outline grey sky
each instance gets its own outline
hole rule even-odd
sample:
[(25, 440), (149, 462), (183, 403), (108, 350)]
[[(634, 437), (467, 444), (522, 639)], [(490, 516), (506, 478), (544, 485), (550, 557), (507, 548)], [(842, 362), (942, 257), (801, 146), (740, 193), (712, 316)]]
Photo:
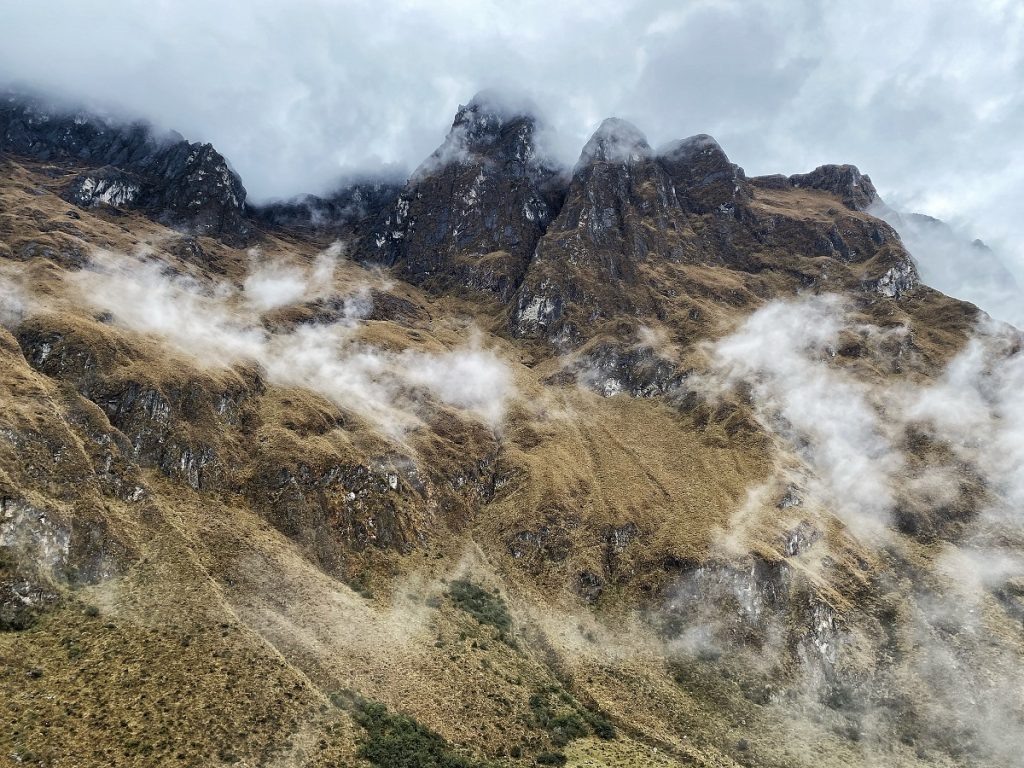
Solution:
[(324, 190), (343, 173), (391, 164), (410, 170), (439, 144), (458, 105), (483, 87), (507, 88), (530, 96), (558, 134), (558, 151), (570, 164), (599, 120), (613, 114), (636, 122), (654, 145), (699, 132), (711, 133), (748, 173), (800, 172), (825, 162), (853, 162), (870, 174), (886, 200), (899, 208), (924, 211), (966, 228), (998, 248), (1018, 278), (1024, 276), (1024, 215), (1024, 4), (1018, 0), (901, 2), (808, 0), (673, 2), (669, 0), (620, 0), (397, 2), (310, 0), (110, 0), (101, 4), (64, 0), (0, 0), (0, 79), (30, 84), (146, 117), (195, 139), (212, 141), (240, 172), (253, 200)]

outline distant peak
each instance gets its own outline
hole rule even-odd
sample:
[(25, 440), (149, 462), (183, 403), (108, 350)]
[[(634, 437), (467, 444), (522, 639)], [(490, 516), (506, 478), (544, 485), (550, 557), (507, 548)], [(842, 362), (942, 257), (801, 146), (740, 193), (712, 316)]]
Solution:
[(617, 118), (609, 118), (604, 120), (583, 148), (577, 168), (581, 168), (596, 162), (622, 163), (633, 162), (651, 156), (652, 150), (643, 133), (630, 122)]
[(478, 92), (467, 105), (460, 105), (453, 122), (449, 138), (453, 137), (466, 146), (482, 146), (495, 142), (508, 124), (518, 121), (524, 121), (532, 127), (536, 120), (536, 109), (529, 100), (491, 90)]
[(700, 154), (715, 154), (728, 161), (726, 154), (716, 139), (707, 134), (699, 134), (671, 142), (659, 148), (657, 152), (658, 156), (673, 161), (684, 161), (689, 160)]
[(788, 179), (794, 187), (812, 188), (832, 193), (841, 199), (846, 206), (854, 210), (864, 210), (880, 199), (868, 175), (862, 174), (856, 166), (848, 164), (841, 165), (823, 165), (808, 173), (792, 175)]
[(494, 89), (486, 89), (479, 92), (465, 105), (460, 105), (456, 119), (457, 123), (461, 114), (466, 113), (492, 115), (505, 120), (521, 117), (534, 117), (537, 113), (537, 108), (533, 101), (527, 97)]

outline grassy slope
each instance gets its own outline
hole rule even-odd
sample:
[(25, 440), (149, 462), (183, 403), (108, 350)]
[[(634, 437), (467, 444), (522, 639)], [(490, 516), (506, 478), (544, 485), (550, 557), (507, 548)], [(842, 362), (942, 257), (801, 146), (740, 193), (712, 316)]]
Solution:
[[(369, 600), (313, 564), (307, 550), (268, 524), (243, 496), (227, 488), (200, 494), (149, 469), (138, 475), (150, 494), (141, 504), (113, 500), (92, 482), (88, 441), (69, 413), (85, 406), (76, 394), (27, 367), (11, 337), (0, 330), (4, 373), (0, 380), (3, 424), (20, 433), (56, 434), (73, 457), (54, 467), (47, 440), (15, 450), (1, 441), (3, 485), (68, 519), (93, 516), (117, 535), (124, 571), (93, 586), (59, 587), (61, 602), (28, 631), (0, 634), (0, 719), (13, 725), (0, 734), (0, 755), (53, 766), (126, 765), (350, 765), (363, 732), (327, 695), (348, 689), (413, 716), (467, 754), (517, 766), (556, 745), (530, 721), (530, 696), (543, 687), (564, 688), (586, 707), (607, 712), (620, 733), (613, 742), (587, 737), (565, 749), (572, 765), (849, 765), (863, 758), (859, 747), (826, 724), (787, 718), (744, 697), (725, 668), (698, 665), (683, 677), (633, 608), (665, 586), (661, 558), (700, 561), (747, 491), (772, 470), (763, 440), (731, 441), (716, 426), (697, 432), (687, 417), (659, 402), (600, 397), (575, 388), (544, 385), (555, 364), (492, 334), (486, 337), (513, 365), (521, 400), (510, 411), (498, 460), (510, 484), (455, 531), (424, 520), (426, 542), (408, 555), (374, 551), (351, 554), (373, 591)], [(146, 239), (159, 244), (171, 234), (140, 217), (85, 213), (72, 222), (58, 197), (33, 191), (60, 183), (18, 166), (0, 190), (0, 248), (15, 250), (24, 240), (129, 251)], [(353, 419), (344, 428), (330, 427), (333, 406), (301, 392), (271, 388), (258, 399), (259, 433), (286, 462), (295, 451), (369, 457), (380, 443)], [(117, 353), (121, 341), (143, 355), (124, 376), (209, 381), (212, 389), (234, 374), (196, 369), (144, 341), (102, 325), (60, 297), (60, 267), (35, 261), (2, 266), (23, 276), (61, 311), (47, 321), (71, 326)], [(363, 333), (376, 344), (437, 350), (469, 337), (465, 320), (473, 316), (486, 334), (501, 330), (495, 310), (458, 299), (433, 299), (402, 285), (390, 289), (420, 309), (423, 319), (409, 323), (370, 322)], [(617, 565), (622, 576), (601, 598), (597, 615), (581, 603), (572, 586), (580, 569), (600, 571), (608, 529), (635, 523), (643, 538)], [(463, 576), (501, 592), (514, 620), (513, 644), (445, 598), (448, 580)], [(956, 347), (964, 329), (941, 300), (925, 291), (906, 308), (922, 320), (919, 344), (938, 363)], [(546, 526), (560, 533), (570, 553), (564, 560), (510, 557), (509, 536)], [(204, 240), (229, 280), (243, 275), (247, 255)], [(714, 336), (727, 332), (743, 315), (709, 301)], [(264, 248), (311, 260), (315, 246), (271, 239)], [(226, 444), (234, 472), (247, 474), (248, 445)], [(711, 293), (723, 275), (694, 266), (692, 276)], [(412, 455), (430, 450), (436, 438), (419, 432), (410, 439)], [(915, 765), (913, 752), (897, 746), (886, 764)], [(761, 546), (770, 551), (775, 528), (768, 521)], [(348, 264), (338, 281), (367, 276)], [(799, 205), (813, 209), (822, 199), (803, 193)]]

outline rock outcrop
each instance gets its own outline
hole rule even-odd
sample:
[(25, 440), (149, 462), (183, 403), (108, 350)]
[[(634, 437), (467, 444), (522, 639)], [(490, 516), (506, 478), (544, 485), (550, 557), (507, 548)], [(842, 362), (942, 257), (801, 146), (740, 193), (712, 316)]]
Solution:
[(0, 150), (45, 162), (66, 162), (90, 168), (74, 177), (65, 192), (68, 200), (82, 207), (105, 205), (137, 209), (169, 225), (238, 241), (251, 237), (252, 227), (244, 215), (246, 192), (239, 177), (211, 144), (190, 143), (174, 132), (160, 136), (144, 123), (119, 124), (86, 112), (61, 110), (29, 97), (9, 93), (0, 100)]
[[(912, 260), (888, 224), (860, 213), (879, 198), (869, 179), (852, 166), (824, 166), (805, 176), (748, 178), (711, 136), (699, 135), (671, 143), (655, 153), (635, 126), (612, 118), (604, 122), (585, 147), (574, 170), (564, 205), (543, 235), (509, 312), (509, 328), (515, 336), (545, 339), (562, 348), (579, 346), (602, 324), (610, 328), (617, 321), (670, 318), (683, 325), (694, 318), (687, 294), (699, 301), (719, 289), (699, 285), (690, 267), (718, 267), (747, 273), (779, 275), (794, 291), (827, 280), (895, 299), (915, 289), (919, 280)], [(815, 192), (801, 212), (786, 202), (801, 187)], [(822, 266), (821, 256), (834, 260), (842, 266), (832, 271)], [(724, 299), (731, 303), (748, 300), (736, 293)], [(846, 207), (830, 204), (833, 195)]]
[(789, 176), (788, 181), (794, 188), (808, 188), (828, 192), (836, 196), (850, 209), (860, 211), (864, 210), (880, 199), (869, 177), (861, 173), (855, 165), (843, 165), (823, 165), (808, 173)]
[(299, 233), (324, 233), (342, 235), (353, 234), (363, 223), (376, 221), (385, 209), (394, 204), (403, 185), (399, 182), (369, 180), (355, 182), (343, 186), (327, 196), (305, 195), (290, 200), (249, 207), (251, 214), (258, 222), (267, 227), (287, 230)]
[(514, 334), (525, 337), (544, 337), (572, 344), (580, 342), (584, 325), (618, 313), (651, 314), (657, 305), (650, 282), (644, 277), (642, 265), (648, 258), (682, 260), (695, 255), (694, 236), (679, 205), (670, 178), (638, 128), (615, 118), (604, 121), (583, 149), (560, 212), (540, 242), (509, 318)]
[(468, 289), (490, 293), (506, 301), (516, 290), (542, 234), (559, 209), (561, 197), (559, 171), (547, 161), (537, 143), (538, 121), (526, 108), (505, 106), (488, 94), (480, 94), (459, 110), (445, 142), (416, 170), (392, 206), (385, 211), (360, 246), (361, 258), (394, 267), (396, 274), (413, 283), (441, 289)]

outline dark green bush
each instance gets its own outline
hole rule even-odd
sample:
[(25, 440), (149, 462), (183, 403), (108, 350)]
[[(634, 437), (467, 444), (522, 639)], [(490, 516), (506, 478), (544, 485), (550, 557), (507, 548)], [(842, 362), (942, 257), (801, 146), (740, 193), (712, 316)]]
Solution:
[(443, 737), (408, 716), (391, 712), (382, 704), (372, 702), (358, 701), (354, 715), (356, 722), (366, 730), (367, 737), (358, 750), (359, 756), (382, 768), (476, 768), (478, 764), (456, 753)]
[(555, 745), (562, 747), (574, 739), (583, 737), (592, 733), (602, 739), (613, 739), (616, 734), (614, 727), (605, 714), (585, 708), (566, 691), (554, 686), (549, 686), (540, 689), (531, 696), (528, 702), (531, 712), (531, 726), (548, 731)]
[(504, 640), (512, 628), (512, 619), (504, 599), (498, 594), (492, 593), (465, 579), (452, 581), (446, 594), (455, 606), (472, 616), (481, 623), (495, 627)]
[(545, 752), (538, 755), (534, 761), (539, 765), (564, 766), (567, 762), (567, 758), (563, 753), (549, 752)]

